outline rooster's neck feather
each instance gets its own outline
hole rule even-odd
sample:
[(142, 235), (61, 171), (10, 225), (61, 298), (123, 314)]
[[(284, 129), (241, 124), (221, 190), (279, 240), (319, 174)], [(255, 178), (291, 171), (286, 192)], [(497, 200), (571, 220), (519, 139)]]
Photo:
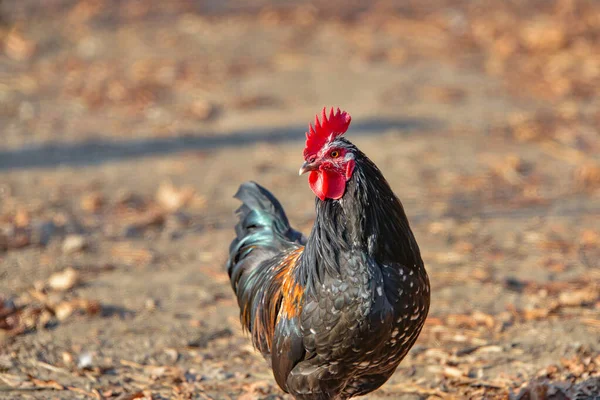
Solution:
[(302, 258), (304, 281), (316, 278), (321, 282), (324, 274), (339, 274), (348, 253), (355, 252), (368, 256), (380, 264), (398, 263), (408, 267), (422, 268), (423, 264), (418, 246), (410, 227), (402, 205), (377, 167), (366, 155), (345, 139), (339, 139), (355, 153), (356, 165), (352, 178), (348, 182), (343, 197), (338, 200), (328, 199), (324, 201), (316, 199), (316, 219)]

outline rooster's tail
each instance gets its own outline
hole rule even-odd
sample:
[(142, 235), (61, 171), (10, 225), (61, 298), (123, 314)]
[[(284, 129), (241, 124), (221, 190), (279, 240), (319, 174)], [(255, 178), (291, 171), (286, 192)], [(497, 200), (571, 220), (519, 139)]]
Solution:
[(230, 254), (227, 267), (231, 283), (240, 307), (242, 323), (245, 328), (252, 332), (255, 339), (255, 344), (264, 352), (268, 352), (270, 346), (265, 344), (271, 340), (257, 337), (258, 329), (254, 330), (254, 325), (262, 323), (257, 316), (258, 310), (266, 306), (265, 302), (276, 301), (280, 293), (280, 282), (276, 281), (275, 277), (283, 266), (278, 264), (280, 258), (286, 253), (304, 243), (305, 239), (302, 234), (294, 230), (290, 226), (284, 211), (279, 202), (268, 190), (253, 182), (247, 182), (241, 185), (235, 197), (243, 203), (237, 211), (239, 221), (235, 228), (236, 232), (236, 237), (230, 245)]

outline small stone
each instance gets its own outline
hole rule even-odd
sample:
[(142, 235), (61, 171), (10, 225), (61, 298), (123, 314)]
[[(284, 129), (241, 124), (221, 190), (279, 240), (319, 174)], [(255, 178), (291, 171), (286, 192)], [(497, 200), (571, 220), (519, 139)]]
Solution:
[(83, 352), (85, 353), (80, 354), (78, 358), (78, 362), (77, 364), (78, 368), (83, 369), (87, 369), (92, 367), (93, 363), (93, 358), (92, 354), (88, 352)]
[(19, 209), (16, 213), (14, 217), (14, 224), (18, 227), (26, 227), (30, 224), (31, 220), (30, 214), (26, 210), (22, 209)]
[(49, 277), (48, 282), (48, 286), (52, 289), (58, 291), (65, 291), (70, 289), (74, 287), (78, 283), (79, 279), (79, 273), (72, 268), (68, 268), (60, 272), (54, 274)]
[(202, 121), (208, 120), (213, 116), (215, 112), (215, 108), (212, 104), (204, 100), (200, 99), (193, 102), (192, 103), (189, 109), (190, 114), (196, 119)]
[(81, 235), (68, 235), (63, 242), (62, 249), (63, 253), (67, 254), (71, 254), (83, 250), (87, 247), (87, 242), (85, 237)]
[(63, 302), (59, 304), (54, 308), (54, 313), (56, 317), (59, 321), (63, 321), (65, 320), (73, 314), (76, 310), (73, 303), (67, 302)]
[(70, 365), (74, 363), (74, 358), (72, 354), (68, 352), (63, 352), (62, 354), (62, 358), (63, 362), (67, 365)]
[(51, 221), (46, 221), (44, 222), (35, 223), (32, 232), (32, 243), (42, 246), (46, 246), (50, 241), (52, 237), (55, 233), (58, 227)]
[(146, 310), (152, 311), (156, 309), (158, 305), (158, 301), (154, 299), (150, 298), (147, 298), (145, 302), (145, 306)]

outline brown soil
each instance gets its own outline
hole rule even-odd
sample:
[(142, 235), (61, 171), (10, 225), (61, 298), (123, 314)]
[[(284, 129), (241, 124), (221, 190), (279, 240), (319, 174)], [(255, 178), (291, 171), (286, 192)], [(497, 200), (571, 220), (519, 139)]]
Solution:
[(306, 124), (323, 105), (341, 106), (354, 118), (347, 136), (375, 161), (405, 205), (433, 283), (431, 314), (418, 342), (391, 380), (368, 399), (553, 398), (553, 392), (598, 394), (600, 375), (600, 230), (600, 98), (595, 87), (600, 87), (600, 4), (592, 1), (497, 2), (487, 6), (459, 0), (431, 1), (327, 2), (206, 1), (54, 0), (41, 7), (36, 0), (0, 3), (0, 398), (118, 398), (271, 399), (286, 398), (240, 328), (237, 309), (224, 267), (238, 203), (231, 197), (241, 182), (254, 179), (268, 188), (280, 199), (296, 228), (309, 231), (313, 216), (313, 196), (298, 172)]

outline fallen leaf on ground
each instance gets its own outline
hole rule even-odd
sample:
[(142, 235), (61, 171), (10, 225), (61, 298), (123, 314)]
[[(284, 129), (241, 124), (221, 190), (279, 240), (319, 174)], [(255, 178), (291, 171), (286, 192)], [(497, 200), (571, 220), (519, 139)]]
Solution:
[(177, 188), (170, 183), (162, 183), (160, 186), (156, 194), (156, 201), (164, 208), (168, 211), (175, 211), (187, 205), (191, 201), (194, 196), (195, 192), (191, 186), (187, 186), (182, 188)]

